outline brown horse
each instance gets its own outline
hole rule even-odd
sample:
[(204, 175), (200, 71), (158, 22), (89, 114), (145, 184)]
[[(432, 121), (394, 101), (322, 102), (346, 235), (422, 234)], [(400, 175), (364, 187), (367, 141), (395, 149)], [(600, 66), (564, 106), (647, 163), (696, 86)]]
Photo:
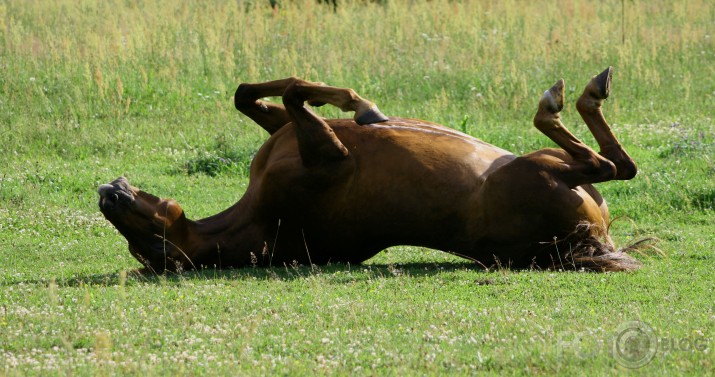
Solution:
[[(159, 198), (130, 185), (124, 177), (99, 187), (101, 211), (128, 241), (130, 252), (149, 270), (158, 271), (210, 267), (222, 268), (255, 265), (358, 263), (393, 245), (414, 245), (443, 250), (489, 266), (555, 268), (612, 271), (637, 269), (638, 261), (615, 248), (608, 234), (609, 214), (603, 198), (591, 184), (601, 182), (634, 178), (637, 166), (612, 133), (601, 111), (601, 105), (610, 93), (611, 72), (611, 67), (589, 81), (576, 106), (601, 149), (598, 154), (568, 131), (558, 117), (564, 101), (564, 84), (562, 79), (542, 95), (533, 124), (561, 148), (545, 149), (519, 156), (449, 128), (421, 120), (386, 117), (374, 105), (349, 89), (336, 88), (292, 78), (257, 84), (241, 84), (234, 95), (235, 107), (271, 134), (251, 163), (250, 183), (243, 197), (233, 206), (216, 215), (195, 222), (187, 219), (177, 201)], [(354, 113), (354, 119), (322, 119), (305, 104), (316, 106), (330, 104)], [(264, 102), (260, 98), (282, 95), (283, 105)]]

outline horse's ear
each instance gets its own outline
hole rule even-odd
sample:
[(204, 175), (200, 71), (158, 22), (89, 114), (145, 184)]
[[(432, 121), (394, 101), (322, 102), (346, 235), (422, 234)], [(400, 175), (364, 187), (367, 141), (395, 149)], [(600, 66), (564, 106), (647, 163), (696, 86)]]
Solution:
[(163, 217), (167, 226), (171, 226), (175, 223), (181, 221), (186, 221), (186, 217), (183, 210), (176, 200), (171, 199), (167, 199), (162, 202), (159, 207), (159, 215)]

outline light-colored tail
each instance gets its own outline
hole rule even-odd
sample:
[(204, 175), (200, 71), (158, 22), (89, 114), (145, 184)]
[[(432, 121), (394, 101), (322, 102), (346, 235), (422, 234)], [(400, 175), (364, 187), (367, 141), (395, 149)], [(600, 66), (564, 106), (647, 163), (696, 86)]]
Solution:
[(632, 271), (639, 269), (643, 264), (628, 253), (653, 247), (657, 240), (653, 238), (645, 238), (634, 242), (629, 245), (619, 249), (614, 248), (610, 240), (603, 240), (596, 238), (590, 230), (591, 224), (580, 224), (573, 233), (557, 243), (560, 253), (560, 259), (552, 261), (551, 269), (582, 270), (601, 272)]

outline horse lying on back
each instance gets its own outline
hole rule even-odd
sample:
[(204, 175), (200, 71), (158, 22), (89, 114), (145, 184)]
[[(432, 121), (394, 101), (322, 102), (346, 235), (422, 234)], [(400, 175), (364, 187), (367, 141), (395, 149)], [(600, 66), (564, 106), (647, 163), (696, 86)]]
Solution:
[[(99, 187), (99, 209), (127, 240), (130, 251), (146, 268), (157, 272), (206, 267), (222, 268), (255, 265), (358, 263), (393, 245), (413, 245), (442, 250), (486, 265), (614, 271), (638, 269), (639, 262), (616, 248), (608, 235), (609, 213), (604, 199), (591, 184), (613, 180), (629, 180), (636, 175), (636, 165), (611, 131), (601, 111), (602, 102), (610, 95), (611, 68), (592, 78), (577, 102), (577, 109), (599, 145), (599, 154), (583, 143), (565, 128), (558, 117), (565, 99), (563, 79), (543, 93), (533, 124), (560, 147), (544, 149), (519, 156), (454, 130), (427, 121), (384, 116), (376, 106), (349, 89), (332, 87), (292, 78), (257, 84), (241, 84), (234, 95), (235, 107), (271, 134), (252, 160), (248, 190), (236, 204), (215, 216), (196, 221), (187, 219), (177, 201), (159, 198), (130, 185), (124, 177)], [(322, 119), (305, 104), (316, 106), (330, 104), (354, 113), (354, 119)], [(283, 105), (260, 101), (267, 96), (282, 96)]]

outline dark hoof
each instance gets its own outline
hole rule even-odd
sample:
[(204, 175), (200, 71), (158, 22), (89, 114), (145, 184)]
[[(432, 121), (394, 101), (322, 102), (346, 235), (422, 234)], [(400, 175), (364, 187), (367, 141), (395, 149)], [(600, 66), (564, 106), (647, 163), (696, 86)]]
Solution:
[(593, 79), (597, 87), (600, 99), (606, 99), (610, 94), (610, 88), (611, 84), (612, 72), (613, 71), (612, 67), (608, 67), (608, 68), (598, 75)]
[(355, 119), (356, 123), (360, 125), (364, 125), (369, 124), (385, 122), (389, 120), (384, 114), (382, 114), (376, 106), (374, 106)]
[(563, 109), (564, 105), (564, 96), (565, 98), (564, 89), (564, 80), (560, 78), (550, 89), (546, 91), (542, 97), (542, 101), (546, 106), (546, 110), (553, 114), (559, 113)]

